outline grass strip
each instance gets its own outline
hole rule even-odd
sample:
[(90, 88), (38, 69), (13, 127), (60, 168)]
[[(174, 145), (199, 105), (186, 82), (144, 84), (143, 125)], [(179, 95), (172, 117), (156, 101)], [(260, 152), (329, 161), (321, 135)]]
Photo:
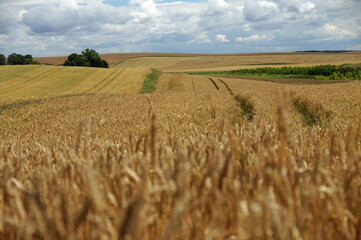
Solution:
[(302, 116), (303, 121), (306, 125), (311, 126), (317, 125), (322, 126), (326, 125), (327, 126), (330, 122), (332, 115), (332, 111), (328, 111), (324, 109), (322, 105), (315, 103), (313, 103), (307, 100), (300, 98), (297, 98), (293, 99), (293, 106), (296, 111)]
[(253, 104), (249, 99), (249, 97), (242, 96), (240, 95), (236, 95), (234, 98), (238, 103), (241, 109), (242, 113), (242, 117), (246, 118), (247, 120), (252, 121), (254, 117), (255, 113), (255, 109)]
[(154, 68), (151, 68), (152, 73), (149, 74), (143, 84), (143, 86), (141, 92), (142, 94), (149, 93), (153, 92), (155, 90), (155, 86), (158, 79), (162, 73), (162, 71), (160, 71)]

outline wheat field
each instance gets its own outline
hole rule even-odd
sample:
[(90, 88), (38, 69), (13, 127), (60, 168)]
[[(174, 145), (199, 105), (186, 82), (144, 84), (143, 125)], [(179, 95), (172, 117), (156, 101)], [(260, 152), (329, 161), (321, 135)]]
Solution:
[(361, 56), (361, 52), (350, 52), (346, 53), (267, 53), (245, 54), (212, 55), (201, 55), (167, 56), (157, 57), (141, 56), (124, 61), (117, 65), (120, 67), (151, 67), (159, 69), (165, 72), (200, 72), (225, 71), (248, 68), (267, 67), (295, 66), (308, 66), (332, 64), (334, 65), (351, 64), (360, 63)]
[[(108, 54), (101, 54), (101, 57), (108, 61), (111, 66), (120, 67), (131, 67), (157, 68), (166, 72), (181, 72), (226, 71), (244, 68), (266, 67), (270, 65), (274, 67), (287, 66), (308, 66), (328, 64), (338, 65), (347, 64), (360, 64), (361, 60), (361, 51), (337, 53), (322, 53), (302, 52), (280, 53), (256, 53), (234, 54), (193, 54), (171, 53), (130, 53)], [(34, 59), (43, 64), (62, 65), (67, 57), (45, 57)]]
[(5, 66), (0, 68), (0, 103), (9, 103), (21, 99), (33, 97), (45, 97), (62, 95), (67, 94), (84, 94), (105, 93), (109, 94), (114, 93), (140, 93), (145, 76), (151, 71), (148, 69), (135, 68), (117, 69), (113, 68), (107, 69), (95, 68), (73, 67), (45, 66), (36, 66), (26, 65), (24, 66)]
[[(153, 94), (139, 94), (144, 76), (150, 71), (146, 68), (113, 68), (109, 70), (75, 69), (70, 73), (62, 68), (44, 66), (21, 73), (12, 73), (14, 85), (0, 83), (13, 89), (21, 86), (21, 79), (33, 86), (29, 74), (40, 73), (73, 75), (79, 81), (60, 93), (36, 95), (49, 87), (44, 83), (28, 97), (20, 94), (22, 90), (18, 89), (18, 100), (0, 102), (0, 239), (210, 239), (361, 239), (361, 85), (359, 81), (339, 84), (305, 85), (284, 84), (231, 78), (190, 75), (179, 73), (162, 73)], [(319, 114), (326, 112), (327, 120), (309, 127), (295, 107), (295, 99), (300, 99)], [(245, 117), (241, 103), (235, 99), (247, 99), (255, 112), (252, 119)], [(118, 76), (119, 84), (113, 84), (111, 73)], [(0, 71), (14, 71), (5, 68)]]

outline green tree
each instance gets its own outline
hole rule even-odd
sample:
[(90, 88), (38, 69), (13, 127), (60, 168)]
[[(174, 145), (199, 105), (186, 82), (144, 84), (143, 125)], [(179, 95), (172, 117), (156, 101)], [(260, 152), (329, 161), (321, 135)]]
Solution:
[(6, 59), (4, 55), (2, 54), (0, 54), (0, 65), (6, 65)]
[(70, 63), (71, 64), (67, 66), (88, 66), (88, 65), (83, 56), (81, 55), (75, 54), (77, 53), (73, 53), (69, 55), (68, 60)]
[(33, 64), (34, 61), (32, 55), (28, 54), (24, 56), (25, 58), (25, 64)]
[(107, 68), (109, 68), (109, 65), (107, 61), (103, 59), (102, 62), (102, 67)]
[(13, 53), (9, 55), (7, 60), (9, 65), (21, 65), (25, 64), (26, 60), (25, 56), (24, 56), (20, 54)]
[(82, 51), (82, 56), (84, 57), (85, 61), (89, 63), (90, 67), (103, 67), (103, 62), (100, 56), (99, 55), (95, 50), (87, 48), (86, 50)]
[(104, 60), (102, 60), (98, 53), (95, 50), (87, 48), (87, 49), (81, 52), (81, 55), (74, 53), (73, 53), (69, 55), (67, 60), (65, 61), (63, 65), (66, 66), (79, 66), (98, 67), (102, 67), (107, 68), (109, 67), (108, 63)]

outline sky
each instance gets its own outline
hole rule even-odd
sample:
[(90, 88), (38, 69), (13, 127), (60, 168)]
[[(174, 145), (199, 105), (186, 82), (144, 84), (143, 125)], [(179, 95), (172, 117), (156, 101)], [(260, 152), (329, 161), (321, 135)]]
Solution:
[(26, 0), (0, 0), (0, 52), (6, 56), (14, 52), (22, 54), (31, 54), (36, 57), (47, 56), (66, 56), (73, 52), (78, 53), (87, 48), (94, 49), (100, 53), (153, 52), (194, 53), (241, 53), (264, 52), (283, 52), (313, 50), (361, 50), (361, 0)]

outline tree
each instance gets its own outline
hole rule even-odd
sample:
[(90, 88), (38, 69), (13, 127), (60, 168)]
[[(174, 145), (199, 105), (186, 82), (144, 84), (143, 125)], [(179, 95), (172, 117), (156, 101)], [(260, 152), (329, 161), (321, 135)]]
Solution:
[(6, 65), (6, 59), (4, 55), (2, 54), (0, 54), (0, 65)]
[(102, 67), (107, 68), (109, 68), (109, 65), (107, 61), (106, 60), (102, 60)]
[(32, 55), (28, 54), (24, 56), (25, 58), (25, 64), (33, 64), (34, 62)]
[(67, 60), (65, 61), (63, 65), (66, 66), (80, 66), (97, 67), (101, 67), (108, 68), (109, 64), (104, 60), (102, 60), (98, 53), (95, 50), (87, 48), (87, 49), (81, 52), (81, 55), (74, 53), (73, 53), (69, 55)]
[(83, 56), (81, 55), (75, 54), (77, 53), (73, 53), (69, 55), (67, 60), (65, 61), (63, 65), (66, 66), (88, 66), (88, 65)]
[(102, 60), (99, 55), (95, 50), (87, 48), (86, 50), (82, 51), (82, 56), (84, 57), (85, 61), (89, 63), (90, 65), (90, 67), (103, 67), (103, 64)]
[(25, 56), (24, 56), (20, 54), (13, 53), (9, 55), (7, 60), (9, 65), (21, 65), (25, 64), (26, 60)]

